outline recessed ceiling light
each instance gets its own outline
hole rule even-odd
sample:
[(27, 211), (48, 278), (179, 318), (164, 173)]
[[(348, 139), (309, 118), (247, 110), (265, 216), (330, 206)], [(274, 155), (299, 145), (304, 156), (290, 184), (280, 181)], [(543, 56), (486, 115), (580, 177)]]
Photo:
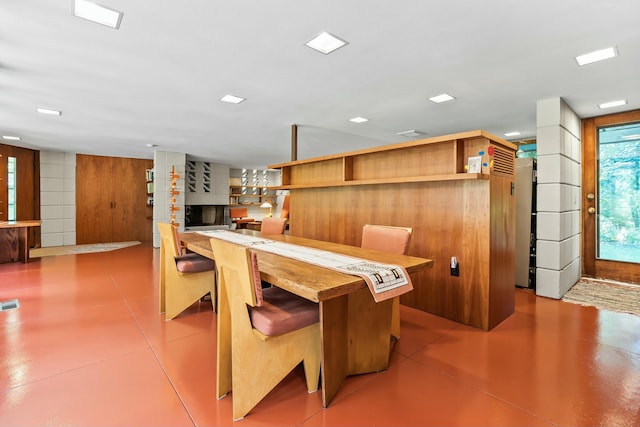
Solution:
[(622, 139), (627, 140), (636, 140), (640, 139), (640, 134), (634, 134), (630, 135), (622, 136)]
[(512, 132), (509, 132), (504, 134), (504, 136), (509, 137), (520, 136), (521, 134), (520, 132), (516, 131)]
[(243, 98), (232, 95), (227, 94), (220, 99), (220, 101), (234, 104), (238, 104), (246, 100)]
[(429, 100), (435, 103), (441, 103), (449, 101), (456, 99), (455, 98), (448, 94), (444, 93), (433, 97), (430, 97)]
[(327, 32), (322, 32), (304, 44), (307, 46), (326, 55), (348, 44), (349, 43)]
[(6, 140), (11, 140), (20, 141), (21, 139), (21, 138), (17, 136), (13, 136), (5, 135), (1, 137)]
[(422, 135), (423, 135), (423, 133), (415, 130), (406, 130), (408, 131), (398, 132), (397, 135), (398, 135), (406, 137), (416, 137)]
[(84, 0), (72, 0), (73, 6), (73, 12), (74, 16), (81, 18), (116, 29), (120, 28), (119, 27), (124, 13)]
[(603, 103), (598, 105), (599, 108), (603, 109), (615, 107), (624, 105), (628, 104), (626, 100), (616, 100), (618, 101), (614, 101)]
[(61, 111), (38, 107), (36, 110), (38, 113), (52, 115), (60, 116), (62, 113)]
[(593, 52), (578, 56), (575, 58), (579, 66), (601, 61), (615, 57), (618, 55), (615, 47), (611, 47)]
[(368, 119), (361, 117), (355, 117), (348, 120), (355, 123), (360, 123), (367, 122), (368, 120)]
[(145, 145), (149, 148), (156, 148), (157, 146), (156, 144), (148, 143)]

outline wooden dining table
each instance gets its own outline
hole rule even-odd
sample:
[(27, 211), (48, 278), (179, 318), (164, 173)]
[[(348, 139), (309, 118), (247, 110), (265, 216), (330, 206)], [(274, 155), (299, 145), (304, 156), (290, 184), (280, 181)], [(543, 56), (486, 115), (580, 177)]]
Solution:
[[(344, 273), (260, 250), (258, 246), (252, 248), (256, 251), (261, 279), (290, 292), (319, 304), (322, 342), (321, 383), (323, 407), (327, 406), (335, 396), (346, 376), (380, 371), (388, 368), (390, 351), (392, 299), (376, 302), (362, 277)], [(410, 275), (432, 266), (434, 261), (428, 259), (394, 254), (363, 248), (287, 235), (274, 235), (264, 236), (252, 230), (240, 230), (244, 234), (253, 234), (273, 240), (329, 251), (382, 263), (403, 266)], [(210, 241), (210, 237), (194, 232), (180, 234), (183, 244), (187, 249), (215, 260)]]

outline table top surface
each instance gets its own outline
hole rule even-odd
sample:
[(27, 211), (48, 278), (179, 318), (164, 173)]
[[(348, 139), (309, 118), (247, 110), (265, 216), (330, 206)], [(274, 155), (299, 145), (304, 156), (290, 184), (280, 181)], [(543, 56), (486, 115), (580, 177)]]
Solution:
[[(365, 281), (358, 276), (347, 274), (267, 252), (254, 248), (258, 256), (258, 264), (261, 275), (261, 279), (310, 300), (317, 302), (340, 296), (367, 287)], [(352, 246), (286, 235), (268, 235), (268, 239), (330, 251), (337, 253), (371, 260), (376, 262), (399, 265), (405, 268), (409, 274), (431, 267), (434, 263), (430, 259), (394, 254)], [(180, 233), (181, 239), (188, 249), (210, 258), (214, 259), (209, 237), (195, 232)], [(259, 232), (248, 230), (240, 230), (244, 234), (253, 234), (261, 236)]]
[(29, 227), (40, 226), (41, 224), (41, 220), (23, 220), (19, 221), (0, 221), (0, 228), (12, 228)]

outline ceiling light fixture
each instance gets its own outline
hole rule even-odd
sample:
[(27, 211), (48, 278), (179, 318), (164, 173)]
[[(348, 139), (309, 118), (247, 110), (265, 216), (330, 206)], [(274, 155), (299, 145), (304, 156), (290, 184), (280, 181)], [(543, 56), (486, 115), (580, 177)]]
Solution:
[(455, 99), (454, 97), (446, 93), (428, 98), (431, 101), (435, 103), (441, 103), (453, 100)]
[(237, 104), (238, 104), (246, 100), (245, 98), (238, 97), (233, 95), (227, 94), (220, 99), (220, 101), (228, 103)]
[(304, 44), (309, 47), (326, 55), (333, 52), (349, 43), (327, 32), (322, 32)]
[(405, 137), (415, 137), (423, 135), (423, 133), (415, 130), (406, 130), (408, 131), (399, 132), (396, 134)]
[(614, 47), (610, 47), (608, 48), (592, 52), (582, 55), (576, 57), (575, 59), (579, 66), (587, 65), (588, 64), (601, 61), (612, 58), (618, 56), (617, 49)]
[(20, 137), (16, 136), (3, 135), (2, 138), (6, 140), (20, 141), (21, 139)]
[(628, 101), (624, 100), (615, 100), (617, 101), (613, 101), (600, 104), (597, 106), (601, 109), (611, 108), (619, 106), (626, 105)]
[(515, 132), (509, 132), (504, 134), (504, 136), (509, 137), (513, 137), (522, 135), (521, 134), (521, 133), (517, 131), (513, 131)]
[(627, 140), (636, 140), (640, 139), (640, 134), (631, 134), (633, 135), (628, 135), (622, 136), (622, 139)]
[(81, 18), (103, 25), (116, 29), (118, 30), (124, 13), (84, 0), (72, 0), (73, 12), (74, 16)]
[(360, 123), (367, 122), (368, 120), (368, 119), (361, 117), (357, 116), (359, 117), (355, 117), (348, 120), (355, 123)]
[(37, 106), (36, 111), (39, 113), (43, 114), (52, 115), (61, 116), (62, 112), (61, 111), (44, 108), (38, 107)]

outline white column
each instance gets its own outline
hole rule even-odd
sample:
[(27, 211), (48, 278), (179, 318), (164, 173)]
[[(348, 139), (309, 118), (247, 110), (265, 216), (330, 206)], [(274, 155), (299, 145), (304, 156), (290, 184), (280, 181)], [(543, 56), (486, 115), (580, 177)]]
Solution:
[(76, 153), (40, 151), (40, 181), (41, 239), (41, 246), (46, 247), (70, 245), (76, 245), (76, 185), (75, 181), (76, 175)]
[(580, 245), (581, 231), (580, 215), (581, 205), (581, 122), (579, 118), (560, 97), (538, 101), (537, 106), (537, 141), (538, 169), (537, 204), (536, 293), (542, 296), (559, 299), (580, 279), (581, 271)]

